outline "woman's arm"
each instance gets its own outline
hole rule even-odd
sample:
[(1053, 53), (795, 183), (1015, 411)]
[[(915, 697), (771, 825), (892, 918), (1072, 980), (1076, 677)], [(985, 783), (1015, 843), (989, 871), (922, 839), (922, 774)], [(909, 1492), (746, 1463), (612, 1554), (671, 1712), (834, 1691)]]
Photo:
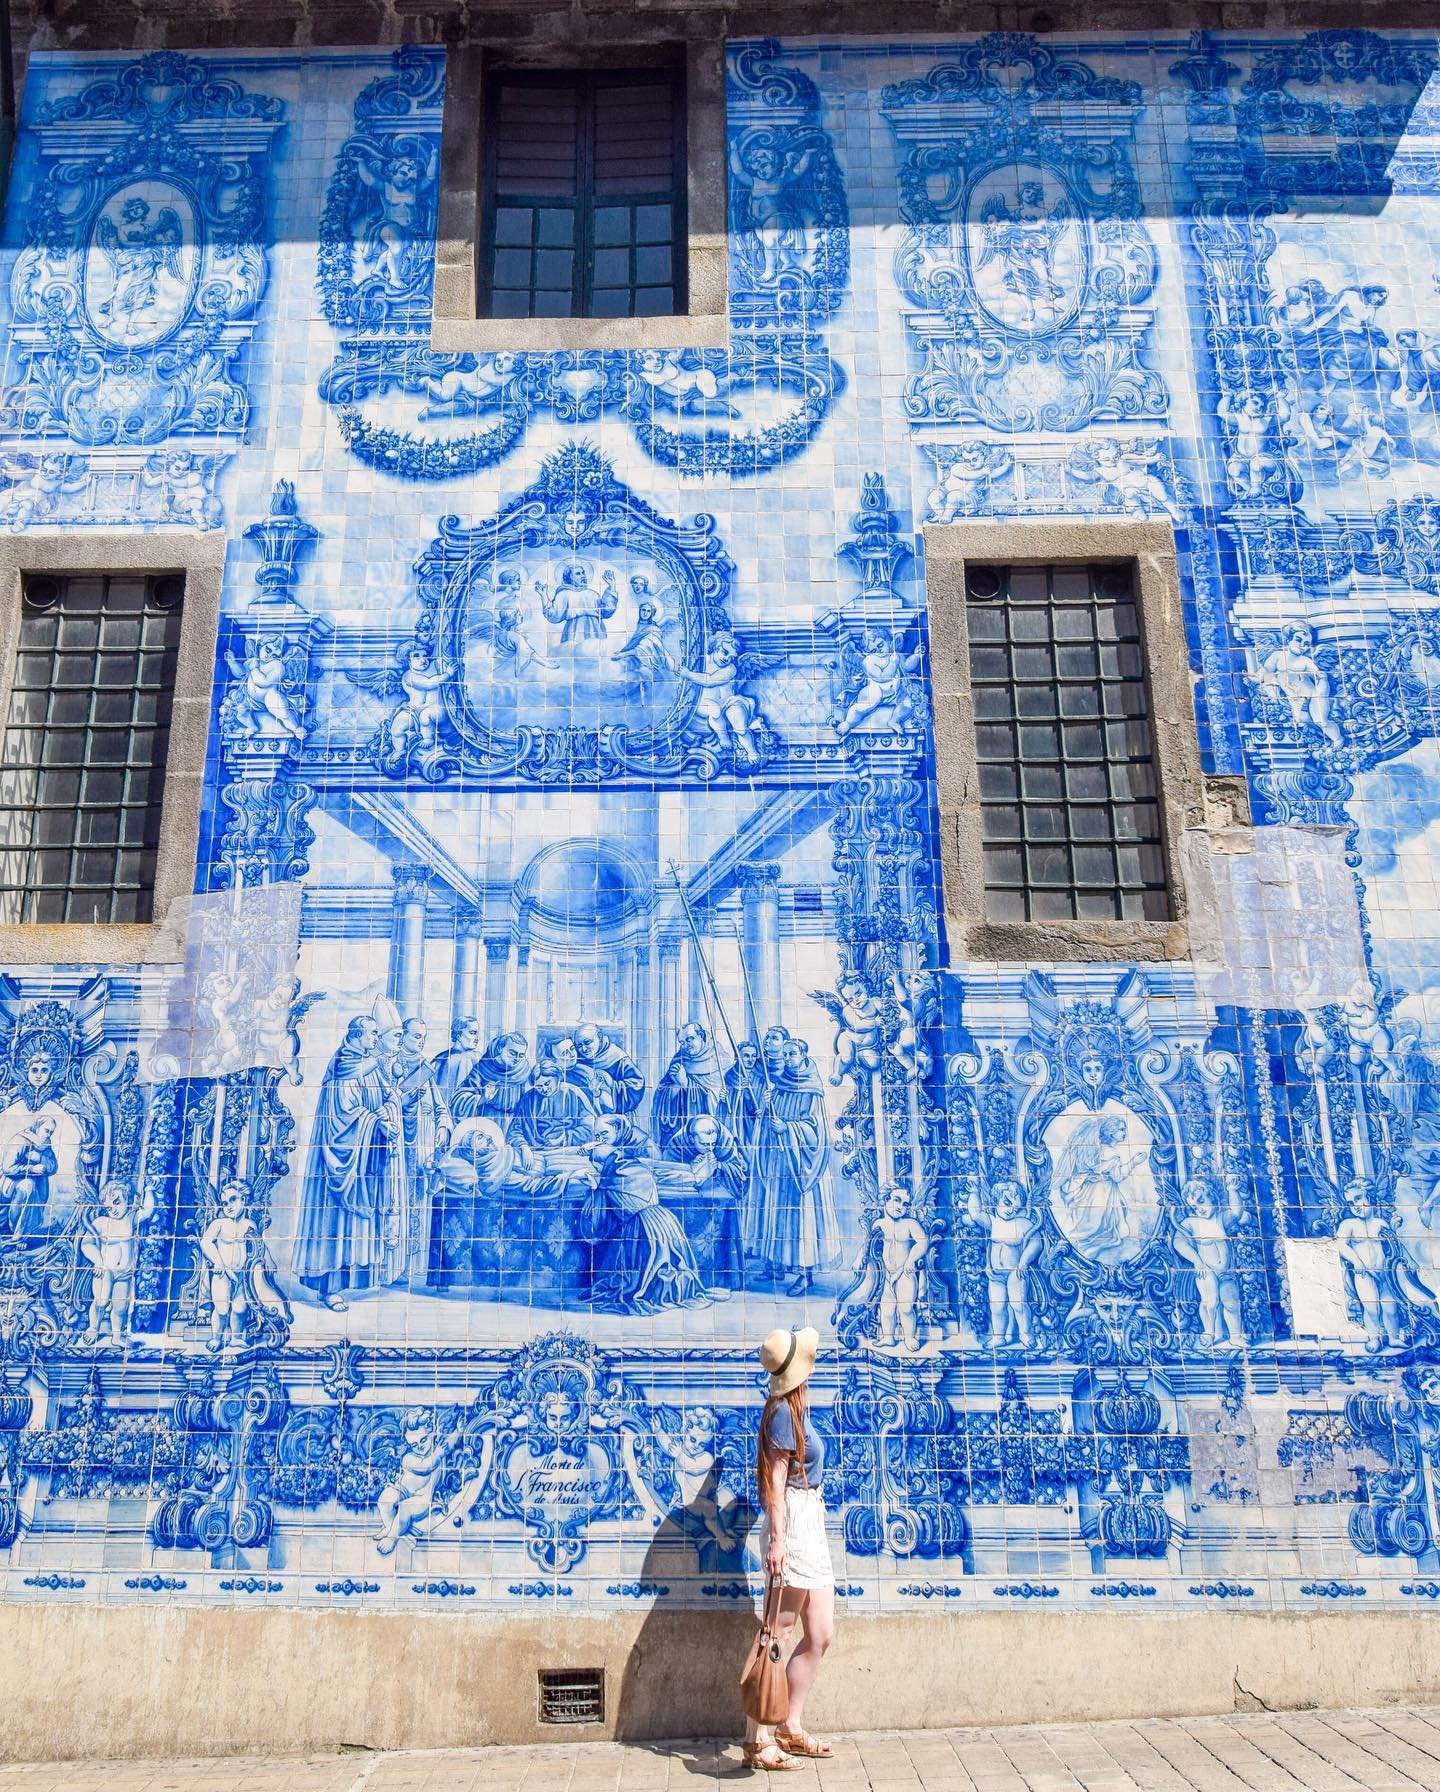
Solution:
[(766, 1477), (765, 1506), (770, 1528), (769, 1543), (766, 1559), (767, 1574), (772, 1577), (783, 1575), (786, 1552), (785, 1521), (785, 1499), (789, 1470), (789, 1456), (780, 1455), (771, 1459)]

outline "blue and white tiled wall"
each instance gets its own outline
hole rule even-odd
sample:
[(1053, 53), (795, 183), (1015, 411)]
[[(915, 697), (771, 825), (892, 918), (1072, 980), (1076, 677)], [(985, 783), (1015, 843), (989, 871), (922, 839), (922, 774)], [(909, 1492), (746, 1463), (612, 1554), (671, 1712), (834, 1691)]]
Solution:
[[(428, 340), (444, 60), (432, 50), (34, 58), (6, 219), (0, 523), (7, 531), (169, 528), (224, 534), (228, 555), (206, 812), (185, 966), (12, 971), (0, 987), (0, 1532), (6, 1597), (392, 1606), (733, 1602), (749, 1571), (756, 1341), (776, 1323), (809, 1320), (825, 1341), (814, 1389), (842, 1589), (852, 1608), (1402, 1604), (1440, 1597), (1440, 495), (1440, 51), (1433, 40), (1332, 32), (1298, 37), (741, 42), (729, 47), (731, 345), (725, 352), (435, 355)], [(1341, 829), (1369, 973), (1305, 1011), (1221, 1005), (1192, 966), (948, 964), (939, 915), (921, 524), (1004, 516), (1168, 518), (1176, 530), (1206, 770), (1246, 778), (1257, 823)]]

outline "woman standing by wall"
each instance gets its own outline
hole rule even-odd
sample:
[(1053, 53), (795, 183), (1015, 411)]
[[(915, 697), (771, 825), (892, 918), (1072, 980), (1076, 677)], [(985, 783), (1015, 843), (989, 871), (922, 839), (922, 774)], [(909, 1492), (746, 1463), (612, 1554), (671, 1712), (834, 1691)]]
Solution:
[(767, 1578), (781, 1577), (784, 1587), (777, 1632), (783, 1645), (799, 1617), (804, 1634), (788, 1661), (789, 1715), (771, 1734), (752, 1720), (747, 1725), (744, 1755), (746, 1765), (773, 1772), (799, 1767), (795, 1757), (829, 1757), (831, 1745), (812, 1736), (803, 1728), (804, 1707), (834, 1633), (835, 1586), (821, 1485), (825, 1463), (824, 1440), (808, 1419), (807, 1387), (820, 1341), (813, 1327), (794, 1330), (777, 1329), (766, 1336), (758, 1355), (771, 1378), (757, 1438), (756, 1473), (763, 1518), (760, 1534)]

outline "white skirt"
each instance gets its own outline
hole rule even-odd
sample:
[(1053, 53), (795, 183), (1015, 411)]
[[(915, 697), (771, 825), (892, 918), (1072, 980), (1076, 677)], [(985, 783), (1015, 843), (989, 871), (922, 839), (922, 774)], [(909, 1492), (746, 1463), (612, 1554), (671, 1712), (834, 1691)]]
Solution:
[[(789, 1486), (785, 1498), (785, 1562), (783, 1576), (785, 1586), (805, 1590), (834, 1587), (835, 1580), (826, 1525), (826, 1512), (822, 1492), (818, 1489)], [(769, 1550), (770, 1524), (767, 1512), (760, 1527), (760, 1547), (762, 1563)]]

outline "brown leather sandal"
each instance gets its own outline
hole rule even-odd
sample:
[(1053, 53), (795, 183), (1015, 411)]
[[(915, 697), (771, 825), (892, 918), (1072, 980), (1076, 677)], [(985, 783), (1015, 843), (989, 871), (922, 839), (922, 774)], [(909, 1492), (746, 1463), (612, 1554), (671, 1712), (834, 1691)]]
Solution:
[(833, 1752), (830, 1742), (818, 1739), (802, 1729), (793, 1732), (777, 1727), (775, 1734), (775, 1742), (787, 1755), (815, 1759), (832, 1758)]
[[(743, 1765), (749, 1769), (769, 1772), (786, 1772), (799, 1770), (799, 1763), (791, 1758), (774, 1742), (763, 1744), (742, 1744)], [(765, 1758), (773, 1750), (772, 1758)]]

